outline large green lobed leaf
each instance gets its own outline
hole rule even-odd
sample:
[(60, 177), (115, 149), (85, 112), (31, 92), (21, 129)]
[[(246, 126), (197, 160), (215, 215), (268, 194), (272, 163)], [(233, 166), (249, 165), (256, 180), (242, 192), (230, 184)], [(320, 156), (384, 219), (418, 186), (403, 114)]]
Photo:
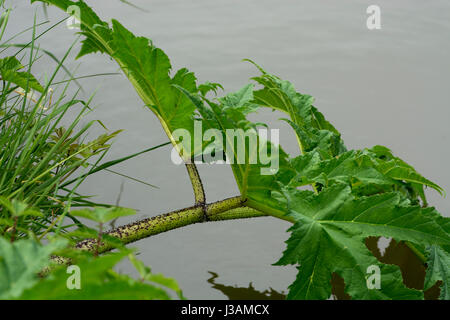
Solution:
[[(403, 286), (400, 272), (397, 267), (381, 265), (367, 248), (364, 241), (367, 236), (382, 236), (424, 244), (440, 243), (447, 246), (450, 242), (449, 234), (435, 221), (434, 212), (419, 207), (403, 206), (397, 194), (385, 194), (355, 199), (347, 185), (338, 183), (317, 195), (302, 191), (284, 190), (288, 203), (289, 215), (295, 219), (295, 225), (290, 229), (291, 236), (287, 243), (287, 248), (277, 265), (299, 264), (299, 273), (295, 282), (290, 287), (289, 298), (300, 299), (327, 299), (331, 292), (331, 276), (334, 271), (344, 278), (347, 293), (355, 299), (390, 299), (421, 298), (421, 293), (407, 289)], [(368, 289), (365, 285), (368, 268), (373, 265), (379, 266), (381, 273), (381, 286), (380, 290)]]

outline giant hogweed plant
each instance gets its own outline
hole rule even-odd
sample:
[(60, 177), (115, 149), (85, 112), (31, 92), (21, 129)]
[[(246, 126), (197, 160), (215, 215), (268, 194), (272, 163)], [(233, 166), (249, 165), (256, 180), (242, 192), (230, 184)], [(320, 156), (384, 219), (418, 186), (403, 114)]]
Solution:
[[(442, 216), (432, 207), (428, 206), (424, 190), (427, 186), (442, 194), (443, 190), (436, 184), (420, 175), (412, 166), (396, 156), (386, 147), (378, 146), (361, 150), (348, 150), (338, 131), (313, 104), (313, 97), (296, 91), (291, 83), (269, 73), (255, 64), (259, 74), (251, 79), (253, 83), (221, 98), (211, 98), (211, 91), (216, 91), (221, 85), (212, 83), (198, 84), (193, 73), (184, 68), (173, 73), (168, 56), (149, 39), (136, 36), (115, 19), (111, 24), (101, 20), (84, 1), (54, 0), (33, 0), (56, 6), (65, 11), (72, 5), (79, 6), (81, 14), (81, 33), (84, 37), (78, 57), (94, 53), (101, 53), (115, 60), (133, 85), (145, 105), (156, 115), (168, 137), (184, 161), (194, 189), (195, 206), (140, 221), (109, 231), (108, 235), (118, 238), (125, 244), (162, 232), (198, 222), (268, 216), (286, 220), (292, 223), (286, 249), (276, 265), (297, 265), (298, 275), (289, 288), (288, 299), (328, 299), (332, 291), (331, 279), (334, 273), (344, 279), (346, 293), (354, 299), (423, 299), (424, 291), (408, 288), (404, 285), (399, 267), (379, 262), (365, 244), (367, 237), (389, 237), (405, 243), (427, 267), (424, 290), (440, 281), (441, 299), (449, 299), (450, 220)], [(214, 128), (220, 130), (226, 142), (220, 151), (232, 159), (237, 160), (233, 139), (257, 139), (260, 143), (256, 150), (245, 150), (245, 161), (232, 161), (231, 167), (240, 191), (240, 196), (213, 203), (207, 203), (199, 174), (192, 160), (211, 151), (211, 145), (196, 145), (191, 149), (173, 133), (178, 129), (185, 129), (194, 136), (194, 121), (200, 121), (203, 129)], [(295, 132), (302, 155), (292, 157), (250, 128), (257, 128), (260, 124), (250, 122), (246, 117), (259, 108), (276, 109), (286, 114), (286, 120)], [(266, 165), (254, 161), (261, 149), (278, 158), (279, 170), (274, 174), (261, 174)], [(368, 267), (377, 265), (381, 271), (381, 286), (377, 289), (369, 289), (366, 282)], [(89, 239), (76, 244), (79, 249), (105, 252), (113, 247), (109, 244)], [(242, 129), (238, 135), (230, 138), (226, 129)]]

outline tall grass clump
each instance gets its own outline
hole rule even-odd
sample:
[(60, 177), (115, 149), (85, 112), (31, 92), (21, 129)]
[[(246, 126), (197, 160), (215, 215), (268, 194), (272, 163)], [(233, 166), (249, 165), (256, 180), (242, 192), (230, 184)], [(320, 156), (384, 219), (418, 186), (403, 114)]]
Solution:
[[(92, 206), (93, 203), (77, 193), (77, 188), (87, 175), (81, 173), (89, 169), (89, 159), (94, 163), (102, 159), (111, 144), (107, 143), (119, 132), (105, 133), (92, 140), (88, 140), (88, 130), (96, 121), (82, 121), (90, 110), (90, 99), (86, 101), (78, 99), (79, 87), (72, 96), (68, 93), (74, 84), (73, 77), (69, 74), (69, 80), (56, 82), (57, 75), (62, 71), (64, 62), (69, 55), (70, 49), (56, 66), (45, 83), (40, 82), (33, 74), (33, 66), (37, 63), (41, 52), (35, 42), (37, 29), (36, 25), (31, 29), (32, 39), (28, 45), (16, 50), (9, 42), (1, 39), (2, 53), (0, 60), (0, 78), (1, 82), (0, 109), (0, 234), (11, 239), (24, 237), (32, 233), (39, 237), (53, 230), (54, 226), (61, 226), (62, 230), (73, 226), (73, 224), (61, 224), (64, 216), (71, 218), (74, 224), (80, 224), (68, 211), (69, 206)], [(3, 37), (11, 10), (6, 10), (2, 16), (0, 36)], [(5, 56), (7, 49), (15, 51)]]
[[(123, 247), (117, 239), (103, 232), (103, 224), (122, 216), (134, 214), (135, 210), (94, 203), (76, 191), (88, 175), (105, 170), (114, 165), (167, 144), (156, 146), (119, 159), (106, 162), (102, 161), (110, 147), (110, 141), (121, 131), (109, 132), (99, 120), (86, 121), (85, 117), (91, 110), (90, 104), (92, 97), (86, 101), (78, 98), (81, 88), (76, 88), (75, 93), (70, 94), (76, 81), (64, 64), (70, 55), (71, 47), (60, 61), (50, 52), (40, 49), (35, 40), (55, 26), (50, 27), (37, 35), (38, 23), (28, 30), (33, 34), (28, 44), (17, 44), (3, 38), (11, 10), (7, 9), (2, 12), (0, 20), (0, 139), (0, 299), (169, 299), (173, 296), (184, 298), (175, 280), (154, 273), (134, 256), (133, 250)], [(33, 66), (38, 63), (42, 52), (58, 62), (47, 80), (43, 82), (33, 75)], [(113, 269), (115, 265), (126, 258), (135, 266), (140, 275), (139, 280), (116, 273)], [(96, 239), (97, 249), (93, 252), (82, 252), (73, 248), (76, 242), (89, 237)], [(115, 253), (98, 256), (98, 248), (106, 242), (118, 249)], [(106, 132), (93, 139), (89, 137), (89, 130), (95, 124), (99, 124)], [(98, 228), (89, 228), (75, 217), (98, 223)], [(62, 71), (66, 71), (68, 79), (56, 81)], [(68, 274), (73, 270), (78, 273), (68, 280)], [(4, 1), (0, 1), (0, 7), (4, 7)], [(83, 283), (79, 282), (81, 271)]]

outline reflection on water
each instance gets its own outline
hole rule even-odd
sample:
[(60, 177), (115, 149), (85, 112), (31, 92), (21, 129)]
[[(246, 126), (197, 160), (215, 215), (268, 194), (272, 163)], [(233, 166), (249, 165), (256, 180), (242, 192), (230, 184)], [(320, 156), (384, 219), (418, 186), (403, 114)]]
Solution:
[(208, 271), (212, 276), (206, 281), (211, 284), (214, 289), (218, 290), (228, 297), (229, 300), (284, 300), (286, 296), (284, 292), (278, 292), (271, 288), (262, 292), (257, 290), (253, 286), (251, 282), (250, 282), (248, 287), (241, 287), (233, 286), (217, 283), (216, 280), (219, 277), (217, 273)]
[[(423, 291), (426, 271), (426, 267), (404, 243), (391, 240), (383, 253), (378, 246), (379, 237), (370, 237), (366, 239), (366, 244), (369, 249), (379, 261), (388, 264), (393, 264), (400, 267), (403, 277), (404, 284), (408, 287)], [(282, 300), (286, 298), (286, 292), (278, 292), (270, 288), (262, 292), (254, 288), (251, 281), (248, 287), (242, 287), (220, 284), (215, 281), (219, 277), (217, 273), (209, 271), (211, 277), (206, 281), (211, 284), (212, 288), (220, 291), (231, 300)], [(345, 300), (352, 299), (349, 295), (345, 293), (345, 284), (343, 279), (338, 274), (333, 273), (331, 282), (332, 284), (332, 299)], [(425, 291), (425, 300), (434, 300), (438, 299), (440, 292), (440, 280), (434, 286)]]

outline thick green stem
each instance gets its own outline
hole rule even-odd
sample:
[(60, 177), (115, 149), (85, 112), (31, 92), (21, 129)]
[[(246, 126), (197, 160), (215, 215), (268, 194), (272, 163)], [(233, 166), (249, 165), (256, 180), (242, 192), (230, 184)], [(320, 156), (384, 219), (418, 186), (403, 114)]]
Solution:
[[(201, 223), (207, 221), (219, 221), (267, 216), (273, 216), (293, 223), (291, 218), (286, 216), (280, 211), (268, 208), (255, 201), (250, 201), (243, 202), (241, 197), (234, 197), (220, 201), (204, 205), (197, 205), (135, 222), (112, 230), (105, 234), (116, 237), (124, 244), (128, 244), (161, 233), (196, 223)], [(88, 239), (78, 243), (76, 247), (81, 250), (85, 250), (93, 252), (103, 253), (114, 249), (113, 245), (102, 243), (98, 246), (97, 239)], [(426, 260), (422, 253), (410, 243), (406, 242), (407, 245), (424, 264)], [(55, 263), (63, 264), (69, 263), (67, 259), (55, 256), (51, 258)], [(205, 211), (207, 216), (206, 220), (204, 219)]]
[(291, 217), (286, 215), (284, 211), (275, 209), (275, 208), (267, 206), (260, 202), (253, 200), (249, 199), (246, 201), (246, 205), (258, 211), (264, 212), (272, 216), (289, 222), (293, 223), (296, 221)]
[(206, 203), (206, 201), (204, 189), (201, 179), (196, 166), (194, 163), (185, 163), (190, 178), (194, 193), (195, 199), (195, 204), (197, 205)]
[[(115, 229), (107, 232), (108, 235), (116, 237), (121, 240), (122, 244), (127, 244), (164, 232), (192, 224), (204, 222), (204, 208), (206, 208), (207, 221), (217, 221), (257, 217), (267, 215), (259, 211), (245, 206), (244, 207), (240, 197), (235, 197), (202, 206), (197, 205), (165, 214), (135, 222)], [(76, 247), (82, 250), (96, 251), (96, 239), (87, 239), (77, 244)], [(99, 248), (99, 253), (105, 252), (114, 248), (109, 244), (102, 243)]]

